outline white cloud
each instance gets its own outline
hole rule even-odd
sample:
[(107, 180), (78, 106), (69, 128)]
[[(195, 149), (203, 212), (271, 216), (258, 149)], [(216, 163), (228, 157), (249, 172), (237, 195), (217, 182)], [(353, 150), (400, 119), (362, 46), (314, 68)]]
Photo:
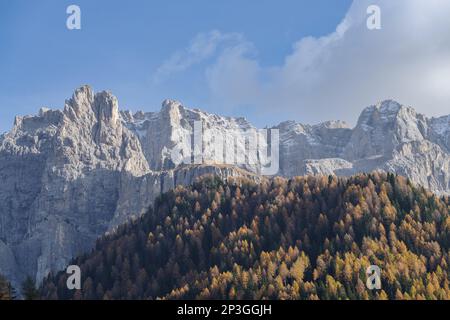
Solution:
[[(355, 0), (344, 19), (333, 33), (321, 38), (307, 37), (295, 43), (291, 54), (286, 57), (282, 65), (264, 68), (252, 54), (253, 47), (240, 36), (235, 35), (232, 42), (218, 50), (217, 42), (228, 35), (208, 36), (199, 50), (186, 49), (188, 53), (174, 56), (162, 69), (180, 71), (201, 60), (217, 55), (215, 62), (207, 67), (206, 76), (213, 105), (223, 108), (234, 108), (238, 106), (249, 106), (257, 109), (259, 114), (265, 113), (275, 122), (282, 119), (294, 119), (304, 122), (316, 122), (328, 119), (343, 119), (354, 123), (362, 108), (381, 100), (391, 98), (411, 106), (428, 115), (441, 115), (450, 113), (450, 18), (450, 0), (371, 0)], [(366, 26), (367, 7), (373, 3), (381, 7), (382, 30), (368, 30)]]
[(157, 69), (153, 77), (155, 82), (159, 82), (163, 81), (177, 73), (181, 72), (214, 56), (219, 50), (222, 47), (230, 46), (236, 44), (240, 44), (244, 42), (242, 35), (235, 33), (224, 34), (216, 30), (214, 30), (207, 33), (201, 33), (196, 36), (185, 49), (176, 52)]

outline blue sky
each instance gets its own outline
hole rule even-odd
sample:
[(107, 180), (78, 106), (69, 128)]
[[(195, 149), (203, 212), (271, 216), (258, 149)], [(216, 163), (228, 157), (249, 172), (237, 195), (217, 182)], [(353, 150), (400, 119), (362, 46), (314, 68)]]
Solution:
[[(239, 33), (254, 45), (262, 65), (268, 66), (281, 63), (295, 41), (305, 36), (321, 36), (333, 31), (348, 9), (350, 1), (340, 1), (316, 0), (312, 1), (286, 0), (280, 1), (258, 0), (219, 0), (215, 1), (205, 0), (155, 0), (107, 1), (16, 0), (0, 1), (0, 131), (8, 130), (16, 114), (34, 114), (42, 105), (60, 109), (76, 87), (86, 83), (92, 85), (95, 90), (111, 90), (119, 99), (121, 108), (153, 110), (159, 109), (162, 100), (166, 98), (180, 99), (185, 104), (208, 110), (215, 109), (207, 106), (209, 99), (201, 64), (156, 84), (152, 77), (159, 66), (175, 52), (188, 45), (197, 34), (217, 30), (223, 33)], [(70, 31), (66, 28), (66, 7), (71, 4), (80, 5), (82, 16), (82, 29)], [(224, 110), (224, 114), (231, 113), (245, 115), (236, 110)]]
[[(244, 116), (260, 127), (275, 124), (283, 120), (294, 120), (304, 123), (313, 123), (333, 119), (343, 119), (354, 125), (362, 108), (385, 99), (394, 99), (430, 116), (450, 114), (450, 39), (447, 34), (450, 29), (450, 1), (446, 0), (244, 0), (131, 0), (127, 1), (105, 0), (15, 0), (0, 2), (0, 132), (10, 129), (15, 115), (35, 114), (40, 107), (62, 108), (65, 100), (82, 84), (92, 85), (95, 91), (110, 90), (118, 97), (121, 109), (152, 111), (159, 110), (162, 101), (167, 98), (180, 100), (185, 105), (224, 115)], [(76, 3), (81, 9), (82, 30), (67, 30), (66, 25), (66, 7)], [(367, 30), (367, 6), (377, 4), (381, 10), (382, 30)]]

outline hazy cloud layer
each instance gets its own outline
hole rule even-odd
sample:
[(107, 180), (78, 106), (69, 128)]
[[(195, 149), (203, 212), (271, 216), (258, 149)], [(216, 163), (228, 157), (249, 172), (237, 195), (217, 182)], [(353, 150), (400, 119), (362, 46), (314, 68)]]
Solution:
[(241, 34), (233, 33), (224, 34), (217, 30), (214, 30), (209, 32), (198, 34), (185, 49), (176, 52), (159, 67), (153, 77), (154, 82), (161, 82), (167, 79), (174, 74), (181, 72), (212, 57), (218, 53), (218, 51), (227, 46), (242, 46), (245, 42)]
[[(286, 57), (282, 65), (263, 68), (255, 57), (253, 46), (238, 34), (222, 34), (217, 31), (197, 36), (188, 48), (176, 54), (162, 65), (157, 74), (158, 79), (180, 72), (207, 59), (213, 59), (206, 68), (205, 74), (212, 104), (223, 108), (250, 107), (262, 114), (272, 115), (273, 122), (283, 119), (294, 119), (304, 122), (316, 122), (328, 119), (343, 119), (354, 123), (362, 108), (381, 100), (391, 98), (411, 106), (428, 115), (442, 115), (450, 113), (450, 12), (450, 0), (382, 0), (376, 1), (356, 0), (352, 5), (345, 18), (332, 34), (319, 38), (310, 37), (302, 39), (293, 45), (292, 53)], [(380, 5), (382, 29), (370, 31), (366, 28), (367, 7), (373, 4)]]

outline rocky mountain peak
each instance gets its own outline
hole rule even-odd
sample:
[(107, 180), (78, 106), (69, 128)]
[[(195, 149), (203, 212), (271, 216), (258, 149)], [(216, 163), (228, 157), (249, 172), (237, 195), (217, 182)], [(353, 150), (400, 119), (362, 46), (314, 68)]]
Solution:
[(76, 89), (71, 99), (67, 100), (65, 105), (64, 112), (71, 117), (76, 118), (81, 118), (84, 114), (88, 114), (92, 109), (92, 105), (94, 100), (94, 95), (93, 91), (91, 87), (87, 85), (81, 87)]
[(401, 104), (396, 101), (391, 99), (387, 99), (380, 102), (374, 107), (382, 113), (394, 113), (398, 112), (401, 108), (405, 108)]
[(359, 118), (357, 125), (354, 130), (348, 146), (345, 153), (349, 159), (381, 157), (389, 157), (394, 149), (401, 144), (413, 141), (421, 141), (425, 139), (427, 128), (427, 119), (422, 115), (417, 113), (413, 108), (404, 106), (393, 100), (386, 100), (364, 109)]
[(316, 125), (317, 128), (334, 129), (349, 129), (351, 128), (347, 122), (339, 120), (333, 120), (331, 121), (327, 121)]
[(418, 121), (424, 121), (425, 117), (421, 114), (417, 114), (415, 110), (411, 107), (402, 105), (394, 100), (386, 100), (364, 109), (359, 117), (357, 127), (360, 127), (365, 130), (369, 130), (372, 128), (383, 127), (394, 128), (400, 126), (409, 126), (413, 125), (417, 126)]
[(406, 108), (402, 106), (397, 102), (393, 100), (386, 100), (374, 105), (370, 106), (364, 109), (361, 114), (358, 120), (358, 125), (363, 126), (376, 126), (376, 125), (389, 123), (395, 121), (396, 118), (401, 109)]
[(109, 125), (114, 126), (118, 125), (119, 117), (119, 112), (118, 101), (116, 97), (109, 92), (104, 91), (99, 93), (95, 94), (94, 98), (94, 102), (92, 106), (98, 120), (98, 121), (106, 123)]
[(168, 111), (182, 107), (182, 105), (179, 101), (170, 99), (167, 99), (162, 102), (162, 111), (166, 110)]
[(109, 125), (115, 126), (118, 124), (119, 116), (119, 110), (117, 98), (109, 92), (105, 91), (94, 93), (93, 89), (89, 86), (85, 85), (75, 90), (72, 98), (67, 101), (63, 112), (72, 120), (85, 119), (89, 118), (91, 120), (107, 123)]
[(161, 113), (168, 116), (169, 118), (173, 118), (177, 119), (180, 117), (180, 113), (182, 112), (184, 108), (180, 102), (173, 100), (167, 99), (163, 101), (161, 109)]

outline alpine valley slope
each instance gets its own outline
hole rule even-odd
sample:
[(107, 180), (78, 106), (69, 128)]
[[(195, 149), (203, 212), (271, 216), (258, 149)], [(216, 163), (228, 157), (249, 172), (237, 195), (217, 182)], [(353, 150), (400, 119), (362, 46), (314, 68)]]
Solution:
[[(245, 176), (257, 180), (262, 178), (251, 172), (264, 160), (261, 154), (240, 167), (212, 163), (201, 165), (175, 165), (170, 156), (175, 148), (190, 150), (193, 133), (194, 121), (201, 121), (212, 135), (231, 134), (238, 130), (245, 131), (255, 129), (249, 122), (242, 118), (223, 117), (189, 109), (174, 101), (165, 101), (160, 112), (144, 113), (119, 112), (117, 97), (107, 92), (94, 93), (88, 85), (75, 90), (73, 97), (66, 101), (63, 111), (42, 108), (37, 116), (17, 117), (12, 130), (0, 136), (0, 272), (17, 285), (28, 275), (35, 277), (39, 283), (51, 270), (62, 270), (72, 257), (91, 249), (99, 236), (134, 216), (143, 214), (158, 195), (180, 184), (187, 185), (204, 174), (214, 174), (224, 179), (235, 176)], [(307, 174), (346, 175), (377, 170), (383, 170), (406, 176), (413, 182), (440, 194), (450, 193), (450, 116), (429, 119), (409, 108), (392, 101), (384, 101), (363, 111), (355, 128), (350, 128), (344, 122), (332, 121), (312, 126), (289, 121), (274, 127), (280, 131), (279, 175), (288, 177)], [(215, 147), (210, 143), (203, 143), (203, 155), (211, 155)], [(246, 146), (244, 141), (236, 145), (237, 152), (245, 152)]]

